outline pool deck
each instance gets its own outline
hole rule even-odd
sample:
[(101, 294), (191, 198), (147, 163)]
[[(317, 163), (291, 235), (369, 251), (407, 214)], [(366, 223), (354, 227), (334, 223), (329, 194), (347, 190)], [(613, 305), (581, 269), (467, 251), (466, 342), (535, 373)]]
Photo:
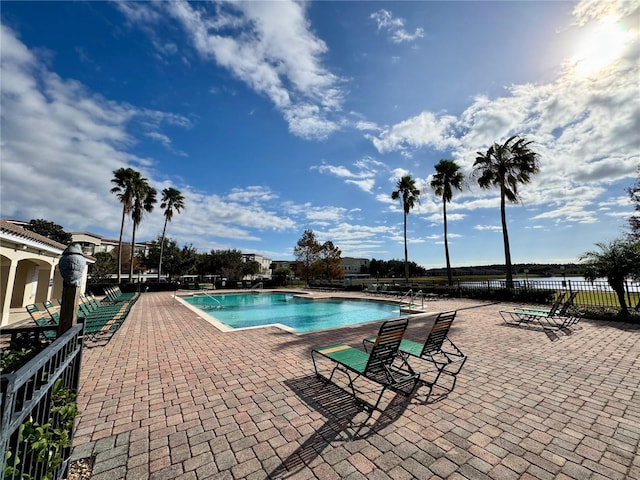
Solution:
[[(424, 385), (411, 397), (386, 393), (382, 403), (383, 413), (368, 417), (345, 390), (315, 377), (309, 351), (316, 346), (341, 342), (360, 347), (362, 339), (376, 333), (379, 323), (297, 335), (272, 327), (223, 333), (165, 292), (142, 294), (121, 328), (105, 346), (84, 349), (78, 405), (81, 411), (74, 440), (73, 459), (95, 456), (92, 480), (141, 479), (378, 479), (640, 479), (640, 325), (582, 320), (577, 328), (556, 335), (504, 325), (498, 312), (507, 305), (460, 299), (444, 299), (424, 303), (429, 312), (459, 310), (449, 336), (468, 357), (452, 392), (448, 376), (430, 393)], [(410, 324), (407, 336), (418, 341), (433, 319)]]

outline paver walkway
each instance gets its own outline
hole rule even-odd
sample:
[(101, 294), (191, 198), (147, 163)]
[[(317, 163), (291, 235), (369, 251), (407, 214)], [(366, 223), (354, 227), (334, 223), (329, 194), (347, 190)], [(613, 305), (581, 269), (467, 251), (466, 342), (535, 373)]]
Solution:
[[(74, 459), (95, 455), (94, 479), (262, 479), (266, 478), (425, 479), (431, 478), (474, 479), (640, 479), (640, 328), (627, 324), (582, 321), (572, 335), (559, 334), (555, 342), (542, 332), (504, 326), (497, 310), (505, 306), (468, 300), (443, 300), (428, 304), (433, 311), (460, 309), (449, 336), (469, 357), (451, 394), (437, 388), (431, 396), (424, 386), (410, 399), (390, 394), (383, 401), (384, 415), (376, 415), (363, 425), (366, 415), (345, 391), (315, 378), (309, 352), (314, 347), (338, 341), (360, 346), (361, 339), (377, 332), (378, 323), (298, 336), (272, 327), (223, 334), (166, 293), (144, 293), (121, 328), (106, 346), (84, 350), (79, 406), (81, 412), (74, 442)], [(408, 336), (414, 336), (430, 324), (409, 326)]]

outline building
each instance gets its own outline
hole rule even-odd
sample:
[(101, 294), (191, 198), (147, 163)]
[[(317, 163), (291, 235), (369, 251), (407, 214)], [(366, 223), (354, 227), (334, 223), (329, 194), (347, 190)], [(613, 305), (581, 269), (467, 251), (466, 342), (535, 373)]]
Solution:
[(259, 266), (259, 271), (252, 279), (260, 278), (261, 279), (267, 279), (271, 278), (271, 270), (272, 260), (257, 254), (252, 253), (248, 254), (242, 254), (243, 260), (246, 263), (253, 262), (257, 262)]
[(341, 264), (344, 270), (345, 276), (354, 275), (365, 274), (369, 274), (369, 266), (370, 260), (364, 258), (343, 257), (341, 260)]
[[(25, 229), (21, 226), (21, 222), (16, 222), (0, 219), (0, 276), (1, 326), (9, 325), (12, 321), (11, 311), (22, 314), (18, 319), (24, 318), (26, 312), (25, 307), (30, 304), (39, 303), (54, 299), (60, 298), (62, 294), (63, 281), (58, 268), (59, 260), (66, 246), (48, 238)], [(85, 291), (88, 265), (95, 260), (87, 257), (87, 265), (84, 270), (80, 291)]]
[[(81, 246), (85, 254), (93, 256), (97, 253), (109, 253), (117, 249), (118, 245), (118, 240), (106, 239), (99, 235), (88, 232), (71, 232), (72, 239), (72, 243), (76, 243)], [(147, 255), (151, 244), (151, 242), (136, 242), (134, 249), (135, 255)], [(130, 245), (130, 243), (123, 240), (123, 244)]]

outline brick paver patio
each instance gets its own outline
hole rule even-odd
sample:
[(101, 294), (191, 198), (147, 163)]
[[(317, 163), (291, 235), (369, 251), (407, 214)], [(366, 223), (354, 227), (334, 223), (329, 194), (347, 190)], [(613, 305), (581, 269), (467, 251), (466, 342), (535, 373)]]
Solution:
[[(582, 321), (579, 328), (551, 339), (543, 332), (504, 326), (497, 310), (504, 306), (468, 300), (444, 300), (428, 303), (430, 312), (460, 309), (449, 336), (469, 356), (453, 392), (421, 387), (411, 399), (386, 393), (381, 407), (386, 411), (369, 419), (346, 392), (313, 376), (310, 348), (340, 341), (360, 347), (362, 338), (376, 333), (379, 323), (297, 336), (272, 327), (223, 334), (167, 293), (147, 293), (137, 302), (125, 323), (106, 346), (84, 349), (79, 407), (81, 411), (74, 442), (74, 459), (96, 455), (92, 479), (262, 479), (266, 478), (425, 479), (640, 479), (640, 328), (629, 324)], [(430, 324), (410, 324), (407, 336), (414, 336)], [(450, 386), (450, 378), (443, 378), (442, 387)]]

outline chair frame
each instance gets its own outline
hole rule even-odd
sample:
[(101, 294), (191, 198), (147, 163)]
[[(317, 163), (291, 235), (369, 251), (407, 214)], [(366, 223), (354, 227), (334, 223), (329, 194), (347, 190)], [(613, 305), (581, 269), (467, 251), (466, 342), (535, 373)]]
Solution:
[[(318, 377), (332, 382), (336, 371), (342, 371), (348, 379), (348, 385), (354, 398), (371, 414), (378, 408), (384, 393), (387, 389), (406, 394), (400, 387), (411, 382), (414, 383), (409, 394), (413, 392), (419, 380), (419, 374), (414, 371), (404, 356), (397, 354), (404, 333), (408, 324), (408, 318), (400, 318), (386, 321), (382, 324), (370, 352), (364, 352), (345, 344), (335, 344), (314, 348), (311, 353), (315, 373)], [(383, 387), (373, 405), (359, 399), (356, 392), (361, 393), (355, 386), (355, 381), (360, 377), (364, 378)], [(317, 360), (318, 356), (323, 357), (335, 363), (330, 375), (326, 377), (319, 372)], [(351, 361), (344, 357), (348, 356), (352, 356)]]
[(42, 310), (35, 304), (26, 305), (26, 309), (30, 316), (37, 326), (43, 328), (42, 333), (47, 341), (51, 341), (56, 339), (58, 335), (58, 324), (47, 310)]
[[(432, 389), (437, 383), (442, 373), (450, 376), (454, 379), (450, 390), (454, 389), (458, 374), (467, 360), (467, 356), (452, 342), (448, 336), (449, 331), (458, 311), (449, 311), (438, 314), (430, 331), (423, 343), (402, 339), (398, 352), (407, 358), (411, 357), (428, 362), (435, 367), (437, 373), (433, 381), (426, 381), (422, 375), (431, 371), (430, 369), (419, 371), (421, 383)], [(363, 340), (365, 350), (375, 341), (375, 337), (370, 337)], [(451, 365), (456, 365), (455, 370), (447, 369)], [(413, 317), (414, 320), (424, 315)]]
[(547, 310), (537, 307), (526, 308), (522, 307), (516, 307), (511, 309), (501, 310), (499, 312), (504, 322), (509, 325), (515, 325), (520, 326), (524, 325), (537, 324), (545, 330), (566, 328), (577, 323), (579, 319), (573, 315), (567, 315), (569, 309), (573, 307), (573, 302), (578, 293), (577, 291), (571, 293), (564, 303), (556, 301), (552, 307)]

